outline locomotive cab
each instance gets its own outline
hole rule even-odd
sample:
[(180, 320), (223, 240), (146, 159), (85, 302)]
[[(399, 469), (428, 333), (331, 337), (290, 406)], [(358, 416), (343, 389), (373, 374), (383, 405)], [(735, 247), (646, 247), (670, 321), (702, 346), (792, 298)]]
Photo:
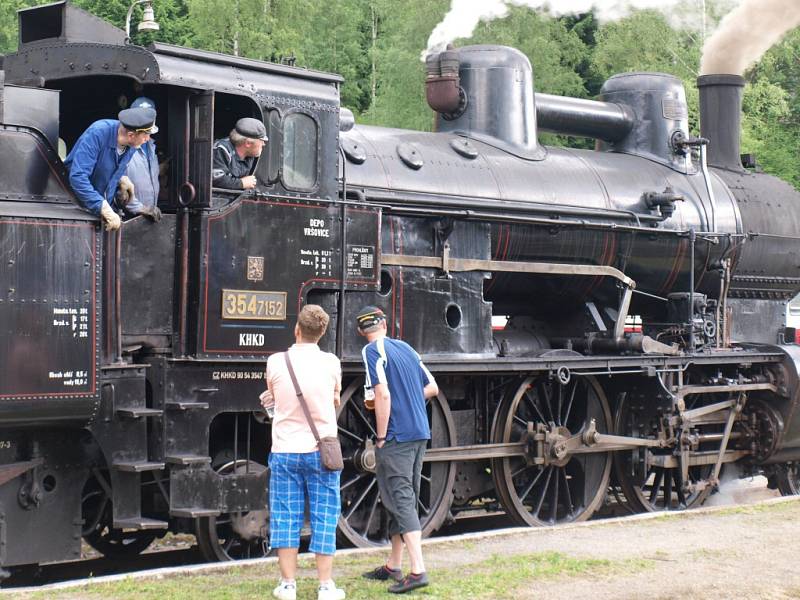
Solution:
[[(90, 240), (55, 239), (50, 245), (65, 266), (81, 272), (67, 280), (46, 270), (40, 288), (70, 282), (70, 296), (87, 299), (92, 310), (85, 320), (91, 357), (73, 350), (70, 358), (83, 366), (70, 370), (70, 395), (56, 404), (69, 372), (53, 359), (18, 367), (35, 349), (21, 353), (18, 316), (3, 316), (6, 367), (17, 371), (3, 381), (3, 395), (35, 392), (24, 415), (16, 404), (10, 421), (30, 427), (31, 433), (13, 438), (11, 464), (0, 468), (14, 483), (0, 487), (0, 513), (8, 520), (46, 532), (37, 520), (52, 518), (52, 506), (59, 505), (59, 529), (48, 543), (49, 553), (34, 556), (37, 543), (14, 547), (2, 557), (2, 566), (77, 556), (81, 536), (105, 553), (114, 555), (116, 539), (142, 549), (167, 528), (194, 533), (210, 561), (262, 553), (266, 518), (266, 456), (269, 445), (269, 426), (253, 418), (264, 383), (264, 359), (291, 344), (296, 313), (309, 298), (325, 305), (334, 318), (345, 288), (377, 288), (380, 211), (366, 206), (344, 214), (338, 182), (339, 76), (160, 44), (145, 49), (125, 42), (124, 33), (64, 1), (20, 11), (20, 47), (3, 62), (7, 82), (26, 85), (36, 92), (30, 101), (49, 121), (31, 123), (46, 135), (36, 137), (44, 162), (19, 166), (25, 182), (45, 187), (32, 192), (47, 201), (51, 196), (70, 208), (54, 218), (81, 220)], [(75, 206), (63, 165), (55, 151), (60, 137), (68, 152), (92, 121), (113, 117), (140, 95), (155, 101), (159, 131), (154, 137), (162, 173), (158, 204), (164, 216), (157, 224), (139, 216), (125, 221), (117, 234), (100, 231), (95, 217)], [(212, 187), (213, 141), (226, 137), (241, 117), (255, 117), (266, 124), (269, 141), (253, 169), (259, 185), (253, 191), (231, 190)], [(31, 217), (42, 208), (18, 202), (8, 209)], [(83, 467), (61, 476), (59, 454)], [(47, 432), (47, 424), (73, 427), (70, 437)], [(215, 522), (222, 515), (233, 515), (236, 531)], [(10, 140), (9, 156), (19, 155), (20, 141)], [(354, 228), (342, 250), (345, 222)], [(21, 485), (30, 501), (20, 504), (16, 499)], [(47, 347), (47, 336), (37, 330), (31, 332)], [(50, 492), (39, 511), (41, 489)], [(21, 104), (6, 102), (7, 114)], [(72, 438), (83, 457), (75, 458)], [(50, 170), (54, 177), (31, 177)]]

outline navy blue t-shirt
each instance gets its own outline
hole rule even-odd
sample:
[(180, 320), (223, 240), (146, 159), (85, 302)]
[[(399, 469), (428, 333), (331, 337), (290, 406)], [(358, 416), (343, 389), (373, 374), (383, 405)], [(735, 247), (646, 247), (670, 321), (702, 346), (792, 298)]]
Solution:
[(366, 385), (370, 387), (383, 383), (387, 385), (391, 398), (391, 409), (386, 438), (404, 442), (431, 439), (430, 430), (423, 391), (425, 385), (434, 381), (432, 375), (425, 367), (416, 351), (408, 344), (400, 340), (382, 337), (364, 346), (362, 353), (366, 371)]

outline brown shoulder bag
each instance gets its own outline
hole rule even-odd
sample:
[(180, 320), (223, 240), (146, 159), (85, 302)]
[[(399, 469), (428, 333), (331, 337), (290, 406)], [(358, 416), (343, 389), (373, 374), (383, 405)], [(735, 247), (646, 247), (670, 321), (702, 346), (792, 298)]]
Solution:
[(284, 356), (287, 367), (295, 389), (297, 397), (302, 407), (303, 411), (318, 445), (322, 465), (326, 470), (333, 471), (340, 471), (344, 468), (341, 447), (338, 437), (328, 437), (320, 438), (318, 431), (315, 425), (304, 397), (299, 385), (287, 351)]

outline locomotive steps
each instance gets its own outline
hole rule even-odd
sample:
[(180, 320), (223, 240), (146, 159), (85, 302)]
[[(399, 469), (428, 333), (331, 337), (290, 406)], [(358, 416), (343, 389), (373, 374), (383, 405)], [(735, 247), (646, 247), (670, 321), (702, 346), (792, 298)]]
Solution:
[[(439, 598), (585, 597), (590, 594), (594, 599), (619, 598), (795, 597), (800, 591), (800, 577), (795, 564), (800, 547), (800, 497), (774, 498), (746, 505), (708, 507), (679, 513), (651, 513), (548, 528), (517, 528), (426, 540), (426, 558), (434, 583), (427, 594)], [(3, 597), (22, 597), (37, 590), (49, 598), (77, 598), (89, 595), (99, 598), (161, 598), (216, 597), (212, 589), (243, 598), (268, 596), (278, 569), (274, 558), (228, 563), (161, 569), (2, 592)], [(350, 599), (381, 596), (383, 586), (363, 583), (357, 574), (385, 557), (382, 549), (340, 550), (336, 563), (337, 582), (347, 589)], [(310, 590), (314, 587), (312, 558), (305, 558), (300, 576), (300, 598), (312, 597)]]

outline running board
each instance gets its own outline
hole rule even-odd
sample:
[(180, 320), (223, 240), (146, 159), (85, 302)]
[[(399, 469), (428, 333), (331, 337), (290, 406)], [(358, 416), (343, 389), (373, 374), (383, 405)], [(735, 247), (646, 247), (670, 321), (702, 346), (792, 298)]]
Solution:
[(165, 521), (140, 517), (142, 518), (133, 518), (117, 520), (114, 521), (113, 526), (116, 529), (139, 530), (164, 529), (168, 528), (168, 523)]
[(194, 518), (217, 516), (221, 514), (221, 511), (217, 509), (211, 509), (196, 507), (190, 508), (178, 508), (170, 510), (170, 515), (175, 517)]

